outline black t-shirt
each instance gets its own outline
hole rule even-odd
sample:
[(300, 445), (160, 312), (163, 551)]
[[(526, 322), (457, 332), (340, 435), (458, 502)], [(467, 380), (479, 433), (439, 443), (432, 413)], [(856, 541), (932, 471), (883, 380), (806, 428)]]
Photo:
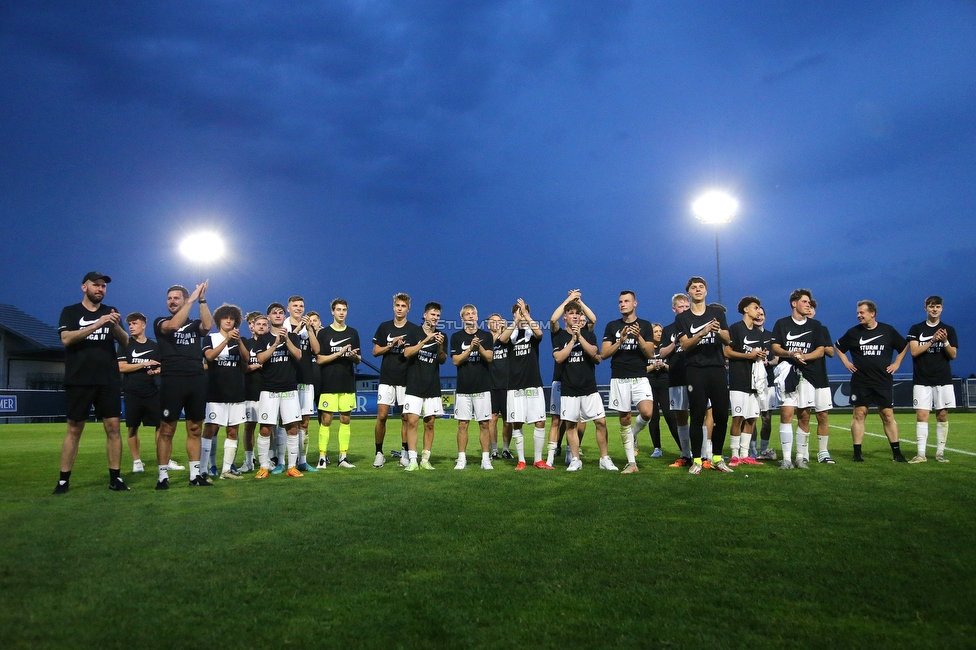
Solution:
[[(273, 355), (265, 361), (261, 370), (262, 376), (262, 390), (269, 392), (283, 392), (297, 390), (298, 362), (291, 354), (285, 341), (281, 341), (275, 348), (274, 344), (276, 337), (270, 331), (257, 338), (256, 352), (263, 352), (274, 347)], [(288, 336), (295, 347), (299, 347), (300, 343), (299, 337), (293, 333), (289, 333)]]
[[(260, 398), (260, 393), (263, 385), (261, 368), (258, 370), (246, 373), (244, 378), (246, 401), (258, 401)], [(250, 357), (249, 364), (253, 365), (258, 363), (257, 356), (259, 342), (256, 336), (249, 339), (245, 339), (245, 346), (250, 352)]]
[[(733, 351), (741, 353), (749, 353), (756, 349), (763, 349), (763, 332), (756, 326), (750, 329), (745, 322), (740, 320), (734, 323), (729, 327), (730, 347)], [(733, 391), (746, 392), (753, 392), (752, 381), (752, 370), (756, 360), (729, 359), (729, 389)]]
[(162, 323), (171, 320), (172, 316), (156, 318), (153, 327), (160, 353), (161, 377), (176, 376), (196, 376), (204, 373), (203, 360), (201, 345), (201, 323), (200, 319), (188, 320), (174, 332), (168, 333), (162, 331)]
[[(416, 355), (408, 360), (410, 362), (407, 370), (406, 389), (406, 394), (422, 398), (441, 397), (439, 367), (442, 362), (438, 360), (440, 345), (434, 337), (419, 350)], [(427, 334), (421, 326), (415, 326), (406, 336), (405, 343), (407, 348), (417, 344), (425, 338)]]
[[(245, 400), (244, 376), (243, 372), (251, 354), (246, 354), (242, 363), (240, 346), (237, 341), (228, 340), (227, 344), (213, 360), (208, 361), (208, 381), (207, 402), (214, 403), (239, 403)], [(202, 350), (214, 350), (224, 341), (224, 336), (219, 332), (214, 332), (202, 337)]]
[[(647, 358), (642, 350), (636, 337), (632, 337), (623, 342), (611, 358), (611, 378), (638, 378), (645, 377), (647, 373)], [(621, 333), (626, 326), (635, 324), (639, 326), (641, 336), (647, 341), (653, 338), (652, 324), (646, 320), (638, 318), (634, 321), (627, 323), (621, 318), (608, 323), (605, 329), (603, 341), (613, 344), (620, 339)]]
[[(826, 363), (826, 355), (816, 359), (807, 362), (810, 369), (810, 381), (814, 388), (828, 388), (830, 387)], [(832, 340), (828, 329), (821, 323), (816, 335), (815, 343), (815, 347), (832, 347)]]
[(466, 361), (457, 366), (457, 383), (456, 392), (460, 394), (471, 394), (480, 393), (491, 390), (492, 384), (490, 372), (491, 362), (483, 357), (479, 351), (470, 349), (472, 340), (476, 335), (484, 348), (493, 345), (491, 333), (479, 328), (475, 333), (469, 333), (463, 330), (452, 334), (450, 341), (450, 353), (452, 357), (466, 350), (470, 350)]
[[(774, 356), (772, 352), (773, 333), (762, 328), (761, 333), (763, 346), (769, 353), (767, 358)], [(773, 386), (775, 378), (775, 365), (770, 365), (766, 364), (767, 386)]]
[[(702, 338), (698, 345), (684, 352), (686, 366), (699, 367), (725, 367), (724, 344), (715, 332), (710, 332)], [(715, 307), (706, 306), (704, 313), (700, 316), (696, 315), (689, 309), (676, 316), (675, 322), (679, 343), (682, 336), (693, 337), (714, 319), (719, 321), (722, 330), (728, 330), (725, 312)]]
[[(406, 386), (407, 370), (409, 363), (403, 356), (403, 345), (397, 345), (382, 356), (380, 371), (380, 383), (393, 386)], [(372, 341), (374, 345), (385, 347), (391, 344), (393, 340), (401, 336), (405, 336), (418, 326), (408, 321), (401, 327), (396, 327), (395, 322), (391, 320), (380, 324), (375, 333)]]
[(508, 363), (508, 357), (509, 347), (508, 343), (504, 343), (496, 338), (493, 343), (493, 358), (490, 370), (492, 385), (492, 389), (508, 390), (508, 376), (509, 372)]
[(509, 372), (508, 390), (519, 390), (528, 388), (541, 387), (542, 383), (538, 353), (540, 339), (536, 337), (530, 328), (514, 330), (509, 341), (509, 352), (508, 356)]
[[(329, 363), (320, 365), (321, 373), (321, 392), (329, 394), (336, 393), (354, 393), (356, 389), (355, 374), (355, 362), (351, 356), (344, 355)], [(355, 328), (347, 326), (341, 332), (330, 325), (319, 330), (318, 337), (321, 355), (330, 355), (338, 352), (347, 345), (351, 346), (351, 350), (360, 349), (360, 340), (358, 332)]]
[(658, 370), (650, 370), (651, 361), (660, 360), (664, 361), (664, 359), (660, 354), (661, 347), (667, 347), (658, 343), (655, 347), (654, 354), (651, 358), (647, 360), (648, 366), (647, 376), (651, 386), (657, 388), (669, 388), (669, 371), (664, 369)]
[[(825, 344), (822, 340), (819, 331), (822, 327), (818, 321), (808, 318), (801, 322), (795, 321), (790, 315), (776, 321), (773, 330), (773, 340), (790, 353), (799, 352), (805, 355), (810, 353), (818, 347)], [(805, 379), (815, 386), (814, 382), (816, 369), (809, 363), (803, 364), (789, 356), (780, 360), (793, 365), (795, 370), (800, 372)]]
[[(952, 384), (952, 376), (949, 357), (945, 353), (945, 341), (934, 341), (925, 353), (913, 358), (913, 384), (925, 386), (940, 386)], [(949, 346), (958, 347), (957, 335), (954, 327), (941, 323), (934, 326), (929, 326), (926, 320), (911, 327), (906, 338), (910, 342), (914, 340), (921, 345), (928, 343), (939, 329), (946, 329)]]
[[(552, 379), (553, 383), (561, 381), (562, 375), (562, 363), (554, 362), (553, 373)], [(550, 342), (553, 347), (553, 351), (557, 349), (555, 343), (557, 334), (561, 331), (563, 331), (562, 328), (552, 328), (549, 330), (550, 338)]]
[[(300, 342), (299, 348), (302, 353), (302, 357), (299, 361), (298, 366), (298, 383), (302, 385), (313, 385), (313, 367), (316, 365), (315, 356), (312, 351), (309, 336), (310, 336), (308, 327), (303, 327), (297, 332)], [(286, 319), (284, 326), (289, 332), (293, 332), (294, 328), (290, 320)]]
[[(80, 341), (66, 347), (64, 386), (120, 385), (120, 375), (111, 323), (99, 328)], [(81, 302), (64, 308), (60, 314), (58, 331), (78, 331), (93, 324), (104, 315), (115, 311), (114, 307), (102, 304), (94, 311), (89, 311)]]
[[(597, 392), (597, 385), (595, 377), (595, 361), (586, 353), (578, 341), (573, 347), (569, 357), (563, 363), (563, 372), (561, 382), (561, 394), (565, 397), (575, 397), (586, 396)], [(553, 334), (552, 339), (554, 352), (563, 349), (572, 339), (572, 335), (563, 329)], [(582, 338), (599, 349), (595, 334), (587, 329), (582, 329), (581, 334)]]
[(862, 384), (890, 387), (894, 379), (885, 369), (890, 365), (896, 352), (900, 353), (908, 343), (892, 326), (885, 323), (878, 322), (875, 328), (869, 329), (860, 323), (846, 332), (836, 343), (837, 350), (851, 353), (851, 360), (857, 371), (853, 373), (852, 380)]
[(669, 365), (668, 378), (668, 385), (674, 387), (687, 385), (685, 369), (685, 358), (684, 351), (680, 344), (680, 336), (678, 333), (676, 324), (672, 323), (663, 329), (661, 347), (666, 347), (672, 343), (676, 344), (673, 351), (666, 359)]
[[(150, 361), (159, 361), (158, 349), (155, 341), (147, 338), (144, 343), (137, 342), (131, 336), (126, 346), (119, 346), (117, 354), (117, 361), (132, 364), (146, 364)], [(122, 374), (123, 388), (126, 395), (141, 397), (154, 397), (158, 392), (156, 377), (148, 375), (149, 365), (138, 370)]]

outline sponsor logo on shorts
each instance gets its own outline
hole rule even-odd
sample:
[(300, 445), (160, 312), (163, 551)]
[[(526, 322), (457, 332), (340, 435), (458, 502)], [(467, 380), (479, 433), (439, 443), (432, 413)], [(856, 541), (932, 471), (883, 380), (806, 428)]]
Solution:
[(168, 417), (170, 413), (169, 409), (165, 409), (161, 412), (164, 417)]

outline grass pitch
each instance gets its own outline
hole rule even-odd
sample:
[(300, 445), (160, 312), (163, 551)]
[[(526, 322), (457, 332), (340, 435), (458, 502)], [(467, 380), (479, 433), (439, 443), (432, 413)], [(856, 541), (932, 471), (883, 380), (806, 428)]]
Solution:
[[(850, 434), (833, 428), (831, 449), (838, 464), (782, 473), (775, 465), (695, 476), (665, 467), (677, 453), (672, 441), (665, 439), (665, 459), (649, 459), (650, 441), (642, 434), (641, 473), (627, 477), (598, 470), (591, 426), (584, 444), (583, 472), (514, 471), (512, 462), (497, 462), (494, 473), (479, 470), (477, 442), (469, 444), (470, 467), (453, 472), (455, 426), (438, 420), (433, 472), (404, 473), (393, 464), (373, 470), (372, 420), (353, 421), (352, 470), (330, 469), (298, 479), (220, 481), (212, 488), (186, 488), (186, 472), (173, 472), (170, 492), (155, 493), (151, 433), (142, 437), (147, 473), (133, 476), (128, 451), (123, 450), (123, 475), (133, 491), (119, 494), (108, 491), (101, 425), (88, 424), (68, 495), (52, 497), (64, 425), (0, 425), (0, 626), (4, 647), (132, 647), (215, 646), (470, 647), (667, 646), (972, 647), (976, 641), (976, 491), (976, 415), (952, 414), (947, 465), (931, 460), (923, 465), (894, 465), (884, 438), (866, 437), (866, 464), (850, 463)], [(914, 415), (898, 415), (903, 441), (914, 440)], [(623, 451), (612, 424), (611, 453), (622, 467)], [(850, 415), (833, 414), (832, 425), (847, 427)], [(867, 431), (881, 433), (880, 421), (872, 414)], [(903, 442), (905, 456), (914, 456), (914, 444)], [(186, 461), (181, 443), (174, 457)], [(387, 443), (399, 441), (392, 427)]]

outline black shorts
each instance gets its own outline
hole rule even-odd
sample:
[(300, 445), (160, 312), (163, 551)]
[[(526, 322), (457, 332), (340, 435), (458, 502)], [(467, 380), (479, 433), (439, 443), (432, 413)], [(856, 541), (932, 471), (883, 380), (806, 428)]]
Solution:
[(95, 416), (101, 419), (118, 418), (121, 414), (121, 389), (119, 385), (97, 385), (93, 386), (65, 386), (66, 415), (68, 420), (79, 422), (87, 421), (93, 406)]
[(158, 393), (150, 397), (127, 394), (124, 401), (125, 421), (126, 426), (131, 428), (143, 425), (158, 428), (160, 424), (160, 398)]
[(206, 414), (206, 403), (208, 384), (208, 378), (206, 374), (201, 374), (196, 376), (178, 376), (162, 377), (160, 388), (160, 404), (162, 421), (169, 423), (178, 421), (182, 410), (187, 421), (203, 421)]
[(492, 414), (496, 414), (504, 417), (506, 412), (507, 398), (507, 389), (493, 389), (490, 391), (491, 397), (491, 410)]
[(851, 393), (850, 398), (850, 402), (852, 406), (870, 407), (872, 405), (882, 409), (887, 408), (892, 408), (893, 404), (893, 385), (884, 386), (876, 384), (866, 384), (863, 382), (858, 382), (852, 379), (850, 386)]

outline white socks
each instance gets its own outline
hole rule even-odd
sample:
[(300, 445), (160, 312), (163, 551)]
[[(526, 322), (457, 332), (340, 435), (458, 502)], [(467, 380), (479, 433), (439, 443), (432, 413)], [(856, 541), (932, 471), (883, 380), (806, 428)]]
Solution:
[(544, 428), (535, 427), (533, 433), (533, 442), (534, 462), (541, 462), (546, 440), (546, 432)]
[(782, 452), (784, 460), (792, 460), (793, 443), (793, 434), (792, 425), (790, 424), (781, 423), (779, 427), (779, 432)]
[(621, 427), (620, 434), (628, 463), (636, 464), (636, 458), (634, 452), (634, 436), (632, 426)]
[(200, 467), (204, 468), (204, 473), (206, 473), (210, 465), (210, 454), (213, 440), (201, 437), (201, 446)]
[(941, 455), (944, 454), (946, 445), (949, 426), (949, 422), (937, 422), (936, 430), (937, 432), (937, 455)]
[[(299, 445), (299, 437), (297, 433), (294, 435), (286, 435), (287, 440), (286, 443), (288, 455), (288, 468), (290, 469), (295, 467), (298, 459)], [(278, 460), (283, 460), (280, 456)]]
[(512, 440), (515, 444), (517, 453), (518, 461), (522, 463), (525, 463), (524, 448), (524, 438), (521, 429), (514, 429), (512, 435)]
[(270, 469), (270, 457), (271, 437), (259, 435), (256, 438), (256, 449), (259, 462), (260, 468), (266, 470)]
[(551, 466), (554, 464), (555, 453), (556, 449), (556, 442), (550, 441), (547, 446), (547, 464)]
[(236, 457), (236, 453), (238, 446), (238, 441), (226, 438), (224, 444), (224, 451), (222, 467), (222, 472), (229, 472)]
[(797, 460), (801, 459), (809, 461), (809, 437), (810, 435), (808, 431), (804, 431), (798, 427), (796, 433), (795, 442), (796, 440), (796, 456)]

